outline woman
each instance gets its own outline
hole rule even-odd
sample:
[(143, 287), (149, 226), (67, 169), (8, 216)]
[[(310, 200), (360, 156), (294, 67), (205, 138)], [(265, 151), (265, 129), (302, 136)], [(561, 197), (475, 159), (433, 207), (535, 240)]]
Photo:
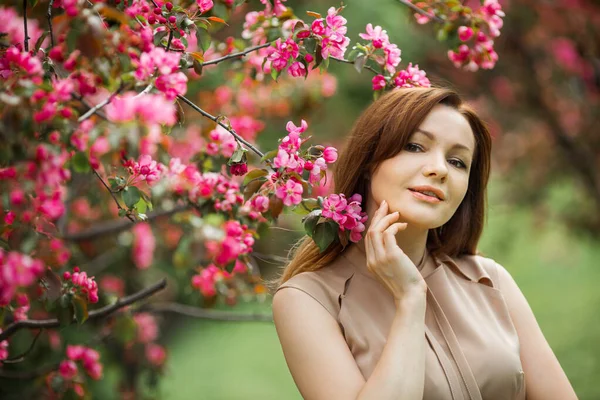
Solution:
[(491, 141), (487, 128), (471, 108), (453, 91), (440, 88), (412, 88), (392, 91), (373, 103), (356, 122), (344, 151), (339, 157), (334, 174), (335, 193), (360, 194), (369, 217), (369, 225), (364, 239), (343, 249), (336, 243), (321, 254), (312, 239), (304, 238), (284, 272), (273, 300), (274, 321), (289, 369), (303, 397), (307, 399), (526, 399), (573, 399), (577, 396), (543, 335), (525, 298), (508, 272), (493, 260), (477, 254), (477, 244), (483, 229), (487, 182), (489, 177)]

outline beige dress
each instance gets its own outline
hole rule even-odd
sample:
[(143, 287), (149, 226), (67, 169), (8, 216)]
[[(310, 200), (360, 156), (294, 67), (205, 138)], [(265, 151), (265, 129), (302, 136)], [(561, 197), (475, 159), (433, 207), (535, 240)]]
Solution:
[[(469, 255), (454, 259), (445, 255), (434, 257), (428, 253), (418, 267), (428, 286), (424, 334), (427, 342), (426, 365), (423, 400), (476, 400), (480, 399), (499, 400), (525, 399), (525, 381), (519, 354), (519, 341), (498, 283), (498, 269), (503, 268), (489, 258)], [(303, 272), (293, 277), (277, 289), (292, 288), (303, 291), (320, 303), (337, 321), (356, 362), (365, 379), (371, 375), (383, 351), (395, 312), (393, 297), (367, 269), (364, 255), (355, 248), (342, 253), (331, 265), (314, 272)]]

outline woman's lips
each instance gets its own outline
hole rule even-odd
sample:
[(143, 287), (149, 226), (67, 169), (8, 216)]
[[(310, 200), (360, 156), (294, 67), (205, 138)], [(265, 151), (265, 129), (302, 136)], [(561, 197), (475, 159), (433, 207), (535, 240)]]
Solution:
[(434, 197), (415, 191), (409, 189), (413, 196), (420, 200), (422, 200), (431, 203), (438, 203), (442, 201), (436, 197)]

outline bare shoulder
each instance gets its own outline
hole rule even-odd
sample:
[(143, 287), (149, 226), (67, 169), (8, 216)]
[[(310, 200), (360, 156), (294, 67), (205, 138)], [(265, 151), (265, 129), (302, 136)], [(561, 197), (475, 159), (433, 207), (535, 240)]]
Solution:
[(330, 399), (334, 398), (345, 399), (355, 398), (364, 384), (364, 379), (347, 345), (335, 318), (316, 300), (307, 293), (292, 287), (287, 287), (279, 290), (275, 293), (273, 300), (273, 316), (277, 332), (288, 367), (299, 390), (305, 399)]

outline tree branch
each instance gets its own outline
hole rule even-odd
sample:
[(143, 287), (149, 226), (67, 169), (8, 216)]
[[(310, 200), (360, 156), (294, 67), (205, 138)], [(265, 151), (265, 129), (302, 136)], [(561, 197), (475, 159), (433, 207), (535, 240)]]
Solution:
[(49, 28), (49, 32), (51, 44), (51, 48), (55, 46), (53, 33), (52, 20), (52, 10), (54, 2), (54, 0), (50, 0), (47, 12), (47, 16)]
[(12, 358), (6, 359), (0, 362), (1, 363), (7, 364), (16, 363), (22, 362), (27, 354), (30, 353), (42, 332), (43, 332), (43, 329), (40, 329), (32, 342), (30, 346), (26, 351), (19, 355)]
[(413, 4), (408, 0), (398, 0), (399, 2), (415, 11), (416, 12), (425, 16), (439, 23), (446, 23), (444, 22), (446, 21), (441, 18), (431, 14), (421, 9), (415, 5)]
[(263, 153), (251, 144), (238, 135), (233, 129), (228, 127), (222, 123), (218, 117), (215, 117), (200, 108), (184, 96), (178, 95), (177, 97), (183, 101), (191, 107), (196, 111), (215, 122), (226, 130), (234, 136), (237, 141), (242, 143), (262, 158), (264, 155)]
[(205, 309), (178, 303), (166, 302), (164, 303), (158, 303), (146, 304), (137, 309), (141, 312), (143, 311), (154, 312), (170, 312), (196, 318), (224, 321), (259, 321), (272, 322), (272, 316), (268, 314), (256, 313), (245, 313), (217, 310)]
[[(60, 237), (64, 240), (76, 242), (83, 241), (110, 234), (115, 234), (125, 230), (127, 230), (137, 223), (143, 221), (137, 221), (131, 223), (122, 219), (119, 219), (98, 224), (88, 230), (71, 234), (68, 233)], [(168, 216), (179, 212), (184, 211), (190, 207), (187, 203), (182, 205), (179, 205), (170, 210), (160, 210), (147, 214), (147, 219), (143, 222), (148, 222), (163, 216)]]
[[(356, 62), (352, 61), (331, 56), (330, 57), (330, 58), (336, 61), (349, 64), (353, 64)], [(371, 71), (375, 74), (378, 75), (382, 73), (376, 70), (373, 67), (366, 65), (365, 64), (364, 69), (367, 69)]]
[(24, 14), (23, 18), (24, 26), (24, 48), (26, 52), (29, 52), (29, 46), (28, 42), (30, 38), (29, 38), (28, 34), (27, 13), (27, 0), (23, 0), (23, 6)]
[[(111, 195), (115, 202), (119, 210), (122, 210), (127, 211), (121, 206), (112, 190), (110, 188), (96, 170), (92, 168), (92, 169), (94, 173), (102, 183)], [(126, 214), (127, 218), (132, 222), (135, 222), (135, 219), (128, 214)]]
[(83, 115), (78, 119), (79, 124), (80, 123), (90, 117), (100, 109), (102, 108), (112, 101), (112, 99), (122, 91), (125, 89), (126, 85), (125, 85), (121, 82), (118, 89), (113, 93), (106, 99), (90, 109)]
[[(219, 63), (227, 60), (244, 56), (251, 52), (255, 51), (271, 46), (271, 42), (251, 47), (239, 52), (226, 55), (222, 57), (216, 59), (201, 63), (202, 66), (218, 64)], [(193, 69), (193, 66), (188, 67)]]
[[(119, 298), (114, 304), (108, 305), (100, 309), (89, 312), (88, 320), (100, 319), (122, 308), (148, 297), (165, 288), (167, 284), (166, 279), (162, 279), (162, 280), (129, 296), (123, 298)], [(30, 329), (53, 328), (59, 327), (60, 323), (58, 319), (48, 319), (44, 320), (24, 320), (15, 322), (7, 326), (7, 327), (4, 331), (0, 333), (0, 342), (7, 339), (19, 330), (25, 328)], [(75, 318), (71, 323), (76, 322)]]
[(173, 30), (170, 30), (169, 34), (168, 41), (166, 48), (166, 52), (169, 52), (173, 36)]

